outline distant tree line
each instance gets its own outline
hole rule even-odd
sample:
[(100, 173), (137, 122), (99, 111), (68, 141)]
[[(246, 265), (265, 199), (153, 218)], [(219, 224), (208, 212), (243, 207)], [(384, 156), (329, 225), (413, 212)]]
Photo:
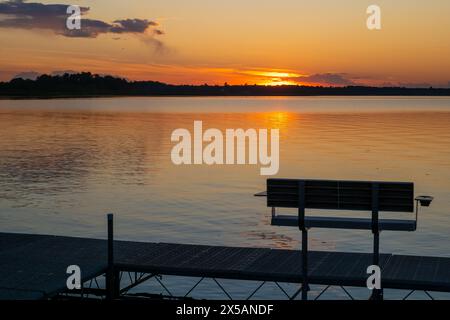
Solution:
[(14, 79), (8, 82), (0, 82), (0, 96), (21, 98), (42, 97), (77, 97), (100, 96), (165, 96), (169, 95), (176, 96), (276, 96), (280, 95), (289, 96), (310, 96), (321, 95), (346, 96), (351, 95), (424, 96), (450, 96), (450, 88), (415, 88), (393, 87), (374, 87), (358, 86), (336, 87), (288, 85), (278, 86), (244, 85), (173, 85), (152, 81), (129, 81), (125, 79), (111, 76), (105, 76), (84, 72), (75, 74), (51, 75), (41, 75), (35, 80), (30, 80), (19, 78)]

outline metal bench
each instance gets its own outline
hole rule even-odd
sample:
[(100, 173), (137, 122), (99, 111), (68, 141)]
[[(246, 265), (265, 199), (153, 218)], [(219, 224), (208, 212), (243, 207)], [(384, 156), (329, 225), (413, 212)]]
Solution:
[[(326, 180), (279, 179), (267, 179), (267, 192), (262, 192), (254, 195), (261, 197), (267, 197), (267, 206), (272, 208), (272, 225), (281, 226), (298, 227), (302, 232), (302, 270), (304, 282), (301, 289), (303, 299), (307, 299), (308, 283), (308, 228), (322, 228), (372, 230), (373, 235), (373, 264), (378, 266), (380, 261), (379, 244), (379, 235), (381, 231), (415, 231), (417, 227), (419, 206), (429, 206), (433, 198), (428, 196), (421, 196), (414, 199), (414, 184), (407, 182), (348, 181)], [(306, 216), (305, 209), (343, 210), (354, 211), (371, 211), (371, 216), (367, 218), (358, 218), (340, 217)], [(415, 218), (410, 220), (396, 219), (379, 219), (379, 212), (392, 212), (415, 213)], [(298, 215), (277, 215), (276, 208), (298, 208)], [(382, 290), (375, 290), (373, 298), (382, 298)]]

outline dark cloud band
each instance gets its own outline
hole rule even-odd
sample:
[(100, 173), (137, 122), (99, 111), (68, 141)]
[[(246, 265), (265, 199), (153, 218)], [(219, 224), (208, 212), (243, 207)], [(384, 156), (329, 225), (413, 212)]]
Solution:
[[(129, 33), (144, 34), (149, 28), (158, 26), (156, 22), (145, 19), (127, 19), (117, 20), (111, 23), (99, 20), (84, 18), (81, 21), (81, 29), (69, 30), (66, 25), (67, 18), (70, 16), (67, 12), (68, 4), (54, 4), (30, 3), (23, 0), (11, 0), (0, 3), (0, 28), (35, 29), (45, 29), (53, 31), (56, 34), (68, 37), (73, 37), (94, 38), (101, 34), (120, 34)], [(85, 15), (89, 13), (90, 8), (86, 7), (80, 7), (81, 14)], [(156, 36), (163, 33), (156, 29), (151, 34)]]
[(325, 85), (340, 86), (347, 86), (356, 85), (356, 83), (350, 79), (346, 78), (346, 74), (340, 73), (324, 73), (322, 74), (315, 74), (307, 76), (305, 76), (297, 78), (297, 80), (303, 83), (320, 83)]

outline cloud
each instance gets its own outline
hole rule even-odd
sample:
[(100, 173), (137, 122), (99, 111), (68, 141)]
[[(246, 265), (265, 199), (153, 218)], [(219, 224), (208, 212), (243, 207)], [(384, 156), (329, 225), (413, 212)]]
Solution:
[(159, 35), (164, 35), (165, 34), (164, 31), (158, 29), (154, 29), (153, 32), (154, 34)]
[(429, 88), (434, 86), (430, 83), (426, 82), (419, 82), (415, 83), (411, 82), (400, 82), (396, 85), (400, 87), (415, 88)]
[(170, 52), (170, 50), (165, 46), (163, 42), (158, 39), (145, 35), (140, 37), (141, 41), (150, 46), (153, 47), (156, 52), (163, 54)]
[(143, 33), (151, 26), (157, 26), (159, 25), (155, 22), (144, 19), (145, 20), (139, 19), (126, 19), (122, 20), (118, 20), (114, 21), (115, 25), (111, 26), (110, 32), (115, 33), (125, 33), (130, 32), (139, 33)]
[(81, 24), (81, 29), (69, 30), (65, 27), (65, 21), (66, 17), (64, 17), (64, 28), (62, 32), (58, 33), (68, 37), (79, 37), (94, 38), (101, 34), (111, 33), (112, 34), (121, 34), (128, 33), (141, 34), (145, 34), (147, 30), (152, 26), (156, 26), (155, 22), (145, 19), (135, 19), (117, 20), (110, 24), (102, 21), (96, 20), (86, 19), (82, 19)]
[(22, 72), (13, 76), (13, 79), (17, 79), (21, 78), (25, 80), (36, 80), (41, 74), (37, 72), (31, 71), (27, 71), (29, 72)]
[(346, 86), (359, 85), (347, 77), (346, 73), (324, 73), (322, 74), (316, 74), (305, 76), (303, 76), (296, 78), (297, 81), (302, 83), (315, 84), (335, 86)]
[(0, 3), (0, 28), (11, 28), (31, 30), (36, 29), (42, 29), (51, 31), (58, 35), (74, 38), (95, 38), (101, 34), (136, 34), (145, 35), (150, 38), (156, 35), (161, 35), (164, 33), (157, 29), (150, 29), (159, 25), (156, 22), (145, 19), (126, 19), (116, 20), (111, 23), (99, 20), (91, 19), (83, 17), (90, 12), (90, 7), (80, 7), (82, 17), (81, 22), (81, 29), (69, 30), (66, 25), (67, 19), (70, 15), (67, 12), (68, 4), (49, 4), (25, 2), (24, 0), (11, 0)]

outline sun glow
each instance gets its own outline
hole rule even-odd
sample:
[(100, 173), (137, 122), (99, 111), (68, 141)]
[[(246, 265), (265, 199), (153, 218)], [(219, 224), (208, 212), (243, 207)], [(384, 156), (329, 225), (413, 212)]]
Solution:
[(258, 85), (274, 86), (289, 85), (296, 85), (298, 84), (297, 80), (302, 77), (304, 77), (304, 75), (287, 70), (248, 70), (243, 72), (245, 74), (254, 77)]
[(271, 128), (285, 129), (287, 128), (292, 117), (292, 116), (293, 115), (288, 112), (280, 110), (275, 110), (277, 111), (271, 111), (260, 113), (256, 116), (260, 119), (262, 125), (266, 127)]
[(250, 75), (268, 77), (273, 78), (288, 78), (301, 77), (302, 75), (295, 73), (286, 72), (270, 71), (249, 71), (245, 72), (245, 73)]
[(259, 85), (272, 86), (292, 85), (298, 85), (298, 83), (294, 81), (280, 78), (276, 78), (272, 79), (264, 80), (258, 83)]

